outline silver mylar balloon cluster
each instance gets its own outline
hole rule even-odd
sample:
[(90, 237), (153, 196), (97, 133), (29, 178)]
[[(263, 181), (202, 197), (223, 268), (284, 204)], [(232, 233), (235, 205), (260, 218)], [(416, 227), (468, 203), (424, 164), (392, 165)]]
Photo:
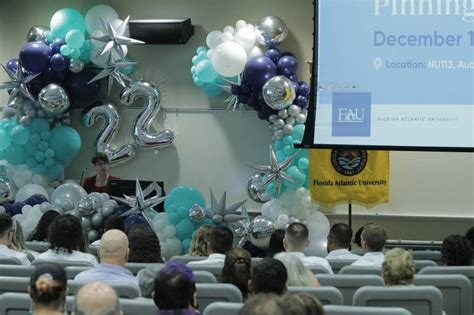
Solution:
[(31, 27), (27, 35), (27, 42), (40, 41), (44, 41), (46, 38), (46, 33), (51, 30), (48, 28), (44, 26), (34, 26), (32, 27)]
[(261, 172), (255, 172), (250, 175), (248, 179), (247, 186), (247, 192), (250, 198), (254, 201), (260, 203), (264, 203), (270, 200), (271, 196), (262, 185), (263, 181), (263, 178), (265, 174)]
[(65, 90), (61, 86), (54, 83), (51, 83), (46, 86), (42, 88), (38, 96), (38, 101), (44, 111), (48, 114), (52, 116), (57, 116), (62, 114), (69, 108), (70, 104), (69, 98)]
[(251, 243), (260, 248), (267, 248), (271, 235), (278, 227), (270, 218), (262, 216), (258, 216), (251, 220), (249, 219), (248, 214), (246, 219), (239, 222), (241, 226), (238, 230), (235, 231), (237, 235), (241, 236), (238, 246), (242, 247), (248, 239)]
[(274, 16), (268, 16), (261, 19), (256, 26), (257, 30), (257, 40), (260, 44), (265, 45), (268, 47), (272, 47), (280, 44), (286, 37), (288, 33), (287, 27), (285, 23), (281, 18)]
[(269, 119), (270, 127), (273, 131), (272, 139), (275, 141), (281, 139), (286, 135), (290, 135), (293, 133), (293, 129), (294, 125), (298, 123), (303, 124), (306, 122), (308, 110), (306, 109), (302, 109), (298, 106), (293, 104), (286, 108), (279, 111), (277, 115), (270, 115)]
[(0, 178), (0, 204), (1, 204), (10, 200), (11, 194), (11, 187), (9, 182), (7, 178), (1, 177)]
[(275, 110), (280, 110), (285, 109), (292, 104), (296, 97), (295, 89), (292, 81), (285, 76), (279, 75), (280, 76), (275, 76), (266, 82), (262, 89), (263, 97), (267, 105), (271, 108)]

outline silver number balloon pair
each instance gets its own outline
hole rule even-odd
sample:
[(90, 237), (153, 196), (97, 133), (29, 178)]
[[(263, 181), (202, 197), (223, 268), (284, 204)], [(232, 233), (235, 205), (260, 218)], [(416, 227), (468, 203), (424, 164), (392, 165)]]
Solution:
[(95, 145), (96, 152), (100, 152), (107, 155), (111, 165), (118, 165), (126, 162), (134, 158), (136, 154), (136, 150), (142, 148), (159, 148), (171, 145), (174, 141), (174, 133), (170, 130), (166, 129), (156, 133), (150, 133), (149, 128), (160, 109), (160, 94), (158, 90), (152, 83), (140, 80), (132, 83), (122, 90), (120, 97), (121, 103), (125, 105), (130, 105), (137, 99), (142, 97), (145, 101), (145, 105), (135, 121), (133, 132), (134, 144), (125, 144), (116, 148), (112, 148), (112, 143), (118, 131), (120, 124), (120, 118), (115, 106), (109, 103), (101, 103), (84, 113), (82, 117), (82, 122), (85, 127), (93, 126), (99, 118), (103, 119), (105, 123), (96, 140)]

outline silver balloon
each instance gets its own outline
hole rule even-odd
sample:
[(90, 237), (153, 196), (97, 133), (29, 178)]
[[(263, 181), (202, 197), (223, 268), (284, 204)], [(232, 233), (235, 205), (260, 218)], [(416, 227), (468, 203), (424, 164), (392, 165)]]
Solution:
[[(296, 97), (295, 89), (292, 81), (284, 76), (279, 75), (272, 78), (265, 83), (262, 89), (262, 93), (266, 104), (271, 108), (275, 110), (281, 110), (286, 108), (292, 104)], [(287, 118), (283, 117), (279, 116), (282, 118)]]
[(96, 153), (104, 153), (108, 158), (111, 166), (116, 166), (126, 162), (134, 158), (136, 154), (136, 151), (134, 146), (130, 144), (125, 144), (115, 149), (110, 148), (118, 130), (120, 122), (119, 115), (115, 106), (108, 103), (99, 103), (94, 107), (82, 114), (82, 124), (86, 127), (90, 127), (96, 123), (100, 118), (105, 122), (104, 126), (97, 137), (94, 145)]
[(275, 131), (274, 130), (273, 137), (274, 138), (277, 140), (278, 140), (282, 139), (284, 135), (283, 130), (280, 129)]
[(82, 217), (81, 222), (82, 229), (85, 231), (89, 231), (90, 230), (92, 226), (91, 224), (91, 220), (88, 218)]
[(288, 116), (288, 111), (285, 109), (281, 109), (278, 113), (278, 117), (283, 118), (281, 119), (286, 119)]
[(97, 240), (99, 237), (99, 233), (95, 230), (89, 230), (87, 233), (88, 240), (89, 242), (93, 242)]
[(20, 123), (23, 125), (29, 125), (31, 122), (31, 118), (28, 116), (24, 116), (20, 117)]
[(301, 113), (299, 114), (295, 117), (296, 122), (303, 124), (305, 123), (307, 118), (306, 114)]
[(204, 209), (200, 206), (196, 204), (192, 206), (189, 211), (189, 217), (191, 221), (198, 223), (202, 222), (206, 216), (206, 213)]
[(102, 208), (101, 207), (101, 212), (103, 216), (103, 217), (107, 217), (111, 215), (113, 212), (115, 207), (113, 205), (109, 204), (104, 204)]
[(271, 197), (262, 186), (263, 176), (265, 174), (258, 172), (251, 174), (248, 179), (247, 186), (247, 192), (250, 198), (254, 201), (258, 203), (264, 203), (270, 200), (272, 198)]
[(288, 108), (288, 114), (292, 117), (296, 117), (300, 112), (301, 114), (301, 108), (296, 105), (290, 105)]
[(273, 124), (278, 118), (278, 116), (273, 114), (269, 116), (269, 122)]
[(260, 248), (268, 248), (268, 243), (272, 233), (278, 228), (276, 224), (270, 219), (266, 217), (262, 216), (256, 216), (252, 221), (250, 225), (250, 240), (252, 244)]
[(133, 133), (136, 144), (142, 148), (159, 148), (169, 146), (174, 142), (175, 136), (173, 131), (166, 129), (154, 134), (148, 131), (153, 121), (160, 110), (160, 92), (154, 84), (147, 81), (140, 80), (133, 82), (128, 86), (122, 90), (120, 97), (121, 102), (125, 105), (130, 105), (138, 98), (143, 98), (145, 101), (145, 107), (144, 107), (136, 120)]
[(92, 216), (91, 221), (91, 222), (94, 227), (101, 227), (102, 224), (104, 220), (104, 218), (101, 213), (96, 213)]
[(10, 118), (15, 116), (16, 114), (17, 116), (17, 112), (14, 107), (8, 106), (7, 106), (3, 108), (2, 113), (4, 118)]
[(69, 98), (65, 90), (61, 86), (51, 83), (46, 86), (42, 88), (38, 96), (38, 100), (40, 104), (42, 109), (49, 114), (55, 116), (61, 115), (63, 113), (70, 107), (70, 103)]
[(291, 117), (288, 117), (286, 120), (286, 124), (289, 125), (293, 126), (295, 123), (295, 118)]
[(76, 59), (71, 59), (69, 65), (68, 69), (72, 72), (74, 73), (78, 73), (82, 71), (83, 70), (85, 66), (83, 61)]
[(78, 203), (76, 208), (78, 212), (82, 215), (87, 216), (91, 215), (97, 211), (98, 207), (97, 201), (90, 197), (83, 197)]
[(281, 18), (274, 16), (268, 16), (263, 18), (258, 22), (257, 27), (257, 39), (260, 44), (265, 45), (271, 47), (275, 46), (281, 43), (286, 37), (288, 33), (287, 27), (285, 23)]
[(76, 203), (83, 198), (87, 196), (87, 192), (79, 185), (73, 182), (68, 182), (57, 187), (53, 192), (51, 196), (50, 203), (61, 208), (66, 211), (74, 209)]
[(291, 135), (293, 133), (293, 129), (294, 129), (292, 125), (288, 124), (286, 124), (283, 129), (283, 132), (288, 135)]
[(285, 121), (282, 119), (281, 118), (277, 119), (274, 123), (274, 126), (278, 129), (284, 128), (282, 127), (285, 125)]
[(27, 42), (40, 41), (44, 41), (46, 37), (45, 31), (46, 32), (50, 30), (46, 27), (42, 26), (34, 26), (32, 27), (31, 27), (27, 35)]
[[(81, 220), (82, 218), (82, 217), (78, 210), (74, 209), (74, 210), (67, 211), (66, 214), (68, 214), (72, 215), (77, 218)], [(57, 211), (60, 212), (61, 214), (61, 211)], [(49, 208), (48, 210), (50, 210)]]
[(0, 178), (0, 203), (3, 203), (9, 201), (11, 197), (11, 187), (7, 179), (5, 178)]

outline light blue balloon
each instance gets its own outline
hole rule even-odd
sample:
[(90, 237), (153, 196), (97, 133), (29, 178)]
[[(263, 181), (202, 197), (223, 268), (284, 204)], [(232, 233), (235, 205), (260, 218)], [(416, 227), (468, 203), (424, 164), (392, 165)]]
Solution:
[[(181, 206), (188, 210), (195, 204), (197, 204), (204, 208), (205, 206), (205, 201), (203, 196), (199, 190), (191, 186), (179, 186), (171, 190), (168, 196), (165, 201), (164, 207), (166, 213), (175, 213)], [(169, 207), (173, 205), (175, 207)]]
[(60, 37), (65, 38), (67, 33), (71, 30), (75, 29), (83, 33), (85, 32), (86, 27), (84, 19), (81, 14), (81, 13), (76, 10), (69, 8), (65, 8), (56, 12), (53, 16), (50, 23), (50, 29), (56, 36)]
[(29, 156), (34, 156), (37, 150), (37, 146), (30, 141), (23, 146), (24, 148), (25, 153)]
[(35, 153), (35, 159), (39, 162), (41, 162), (45, 160), (45, 157), (44, 152), (40, 151), (39, 151)]
[(297, 166), (292, 166), (287, 170), (287, 174), (295, 181), (295, 184), (290, 183), (286, 183), (288, 184), (288, 187), (298, 188), (304, 185), (304, 184), (306, 180), (306, 175), (302, 172), (299, 170)]
[(309, 160), (305, 157), (303, 157), (298, 160), (298, 168), (303, 171), (308, 169), (309, 165)]
[(204, 81), (203, 83), (197, 76), (193, 78), (195, 85), (201, 87), (204, 85)]
[(304, 134), (305, 129), (305, 125), (303, 124), (298, 124), (293, 127), (293, 136), (294, 140), (301, 142)]
[(69, 57), (73, 59), (77, 59), (79, 58), (81, 54), (80, 49), (71, 49), (71, 54), (70, 52)]
[(204, 46), (199, 46), (196, 50), (196, 54), (199, 54), (201, 52), (207, 52), (207, 48)]
[(294, 147), (292, 146), (294, 145), (288, 145), (283, 148), (283, 153), (287, 156), (288, 156), (292, 155), (295, 151)]
[(206, 83), (200, 88), (209, 96), (216, 96), (220, 95), (223, 91), (220, 87), (213, 83)]
[(27, 143), (29, 141), (30, 137), (30, 131), (22, 125), (16, 125), (12, 130), (10, 135), (11, 137), (11, 141), (16, 144), (23, 145)]
[(70, 48), (77, 49), (81, 48), (85, 40), (84, 33), (76, 29), (75, 29), (68, 31), (65, 37), (65, 40), (67, 44)]
[(207, 58), (207, 54), (206, 53), (202, 54), (204, 53), (200, 53), (196, 55), (192, 58), (192, 61), (193, 65), (196, 65), (200, 62), (204, 60), (205, 60), (209, 59)]
[(27, 156), (22, 146), (15, 144), (11, 144), (5, 151), (5, 159), (11, 164), (15, 165), (22, 164), (26, 162)]
[(282, 140), (277, 140), (276, 142), (275, 140), (274, 146), (273, 144), (275, 150), (282, 150), (284, 146), (284, 144)]
[(5, 150), (9, 146), (11, 142), (11, 138), (9, 134), (4, 130), (0, 129), (0, 150)]
[(62, 126), (54, 128), (51, 132), (51, 138), (49, 142), (49, 147), (54, 150), (55, 154), (55, 159), (63, 161), (70, 160), (76, 156), (80, 149), (81, 145), (81, 140), (80, 136), (76, 130), (69, 126), (62, 125)]
[(188, 219), (183, 219), (178, 222), (175, 227), (176, 231), (176, 235), (178, 239), (182, 240), (186, 239), (190, 239), (195, 229), (193, 223)]
[(35, 168), (38, 164), (36, 160), (37, 159), (35, 159), (31, 157), (29, 159), (28, 157), (27, 163), (26, 161), (27, 166), (31, 169)]
[(293, 143), (293, 137), (291, 135), (287, 135), (283, 137), (282, 141), (284, 145), (292, 145)]
[(210, 60), (204, 60), (199, 62), (196, 66), (196, 75), (202, 82), (207, 83), (213, 82), (217, 79), (218, 75), (214, 68), (213, 68), (212, 64)]
[(50, 126), (47, 120), (43, 118), (33, 118), (29, 127), (33, 132), (37, 132), (40, 133), (43, 131), (49, 131), (50, 127)]
[(71, 55), (72, 49), (67, 45), (62, 45), (60, 48), (60, 52), (63, 56), (67, 56), (67, 57)]

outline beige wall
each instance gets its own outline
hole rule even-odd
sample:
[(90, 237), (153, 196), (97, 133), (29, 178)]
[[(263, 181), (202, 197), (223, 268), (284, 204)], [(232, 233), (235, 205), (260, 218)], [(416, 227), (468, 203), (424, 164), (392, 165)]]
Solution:
[[(211, 30), (220, 29), (241, 19), (254, 23), (261, 17), (268, 15), (278, 15), (286, 21), (290, 31), (288, 38), (282, 48), (293, 51), (298, 57), (301, 64), (311, 58), (312, 36), (312, 0), (240, 0), (185, 0), (85, 1), (1, 0), (0, 5), (0, 61), (4, 62), (16, 55), (24, 42), (27, 31), (33, 25), (47, 25), (55, 11), (64, 7), (73, 7), (84, 13), (94, 4), (101, 3), (113, 6), (122, 18), (130, 14), (134, 19), (145, 18), (167, 18), (190, 17), (195, 27), (195, 34), (186, 45), (161, 46), (157, 45), (137, 46), (130, 48), (130, 56), (139, 62), (135, 77), (157, 81), (162, 93), (162, 107), (178, 109), (176, 113), (162, 114), (154, 125), (158, 128), (170, 128), (176, 132), (176, 142), (174, 146), (158, 151), (139, 151), (136, 159), (112, 170), (113, 174), (125, 178), (157, 179), (165, 181), (167, 190), (177, 185), (192, 185), (198, 187), (209, 201), (208, 189), (212, 186), (217, 194), (228, 191), (228, 203), (234, 203), (247, 198), (245, 190), (246, 177), (252, 172), (247, 166), (268, 163), (268, 146), (271, 140), (268, 124), (259, 120), (253, 112), (236, 112), (212, 111), (204, 113), (186, 113), (178, 108), (192, 108), (213, 109), (223, 108), (223, 97), (210, 99), (193, 84), (189, 71), (195, 48), (205, 43), (205, 36)], [(441, 239), (448, 232), (464, 232), (466, 227), (474, 224), (474, 159), (472, 154), (448, 153), (391, 152), (391, 202), (368, 210), (354, 205), (354, 213), (380, 216), (363, 216), (359, 223), (377, 220), (387, 214), (403, 216), (416, 215), (444, 217), (443, 221), (424, 218), (398, 217), (383, 222), (389, 226), (389, 232), (399, 238)], [(67, 171), (67, 177), (78, 179), (83, 169), (88, 168), (87, 175), (92, 173), (89, 163), (99, 125), (89, 129), (82, 128), (79, 121), (80, 112), (74, 112), (74, 126), (80, 131), (83, 141), (81, 152)], [(130, 137), (130, 129), (137, 114), (137, 109), (121, 109), (122, 121), (119, 137), (114, 141), (117, 145), (125, 143)], [(300, 78), (308, 79), (309, 74), (306, 66), (300, 66)], [(339, 206), (329, 212), (346, 214), (346, 206)], [(6, 92), (0, 92), (0, 102), (5, 104)], [(258, 204), (249, 203), (248, 208), (258, 210)], [(448, 217), (463, 217), (462, 221)], [(1, 72), (0, 80), (7, 79)]]

